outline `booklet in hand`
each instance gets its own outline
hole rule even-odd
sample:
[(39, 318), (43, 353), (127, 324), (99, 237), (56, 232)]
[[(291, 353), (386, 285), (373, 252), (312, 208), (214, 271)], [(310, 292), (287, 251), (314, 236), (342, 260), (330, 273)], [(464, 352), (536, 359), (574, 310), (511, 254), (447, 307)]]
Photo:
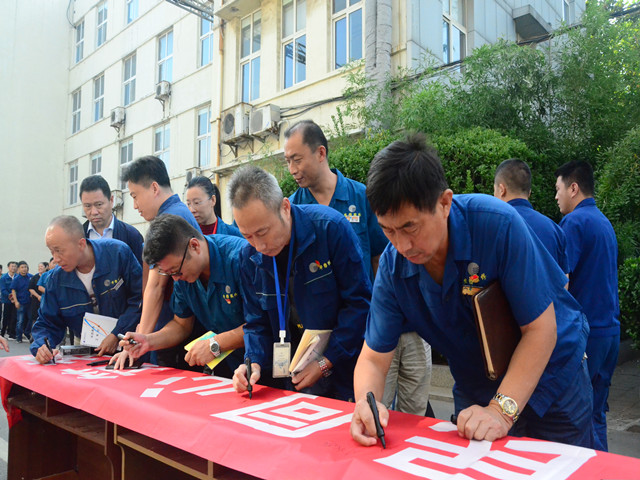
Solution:
[(303, 370), (307, 365), (313, 361), (317, 361), (321, 357), (325, 350), (331, 334), (331, 330), (310, 330), (306, 329), (303, 333), (301, 340), (292, 360), (290, 364), (289, 371), (294, 374)]

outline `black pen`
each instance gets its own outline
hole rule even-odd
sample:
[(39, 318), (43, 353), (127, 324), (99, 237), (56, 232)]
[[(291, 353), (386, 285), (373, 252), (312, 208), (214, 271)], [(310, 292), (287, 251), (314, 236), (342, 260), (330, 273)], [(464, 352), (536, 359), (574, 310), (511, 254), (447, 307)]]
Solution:
[(386, 443), (384, 437), (385, 433), (380, 423), (379, 414), (375, 398), (373, 392), (368, 392), (366, 395), (367, 401), (369, 405), (373, 415), (376, 429), (376, 433), (378, 437), (381, 441), (383, 448), (386, 449)]
[(45, 337), (44, 340), (46, 346), (53, 356), (51, 361), (52, 361), (54, 365), (56, 364), (55, 357), (55, 355), (53, 355), (53, 350), (50, 345), (49, 341), (47, 337)]
[(126, 340), (131, 345), (138, 345), (138, 342), (131, 338), (126, 339), (124, 334), (118, 334), (117, 337), (121, 340)]
[(252, 386), (250, 382), (250, 379), (252, 374), (251, 365), (251, 361), (250, 357), (246, 357), (245, 360), (245, 364), (247, 368), (247, 372), (246, 374), (248, 382), (248, 386), (247, 388), (249, 395), (249, 399), (252, 399)]
[(111, 359), (108, 359), (104, 360), (99, 360), (87, 363), (87, 366), (100, 366), (109, 364), (110, 360)]

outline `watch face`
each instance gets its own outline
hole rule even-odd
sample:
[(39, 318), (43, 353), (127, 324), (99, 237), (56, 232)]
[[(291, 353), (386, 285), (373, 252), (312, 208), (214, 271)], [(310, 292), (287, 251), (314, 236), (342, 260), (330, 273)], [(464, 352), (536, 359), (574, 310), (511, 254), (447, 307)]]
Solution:
[(502, 407), (505, 413), (508, 415), (512, 416), (516, 414), (517, 410), (517, 405), (515, 401), (509, 398), (507, 398), (503, 400)]
[(220, 347), (216, 340), (212, 340), (210, 343), (210, 349), (212, 353), (216, 354), (220, 352)]

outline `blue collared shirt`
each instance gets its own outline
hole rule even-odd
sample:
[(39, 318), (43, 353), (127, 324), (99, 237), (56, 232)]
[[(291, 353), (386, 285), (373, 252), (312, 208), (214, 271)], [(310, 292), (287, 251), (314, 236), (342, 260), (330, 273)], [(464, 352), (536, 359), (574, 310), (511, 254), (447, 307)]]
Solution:
[[(357, 357), (361, 349), (367, 313), (369, 309), (371, 285), (365, 270), (356, 235), (343, 215), (328, 207), (317, 205), (291, 205), (293, 223), (292, 232), (295, 250), (292, 268), (295, 305), (304, 329), (332, 329), (332, 334), (324, 354), (334, 365), (334, 373), (329, 379), (344, 389), (352, 390), (353, 371)], [(246, 355), (264, 368), (271, 368), (273, 343), (279, 340), (279, 322), (272, 257), (264, 256), (248, 244), (242, 251), (241, 262), (241, 276), (244, 293), (244, 307), (246, 323), (244, 328)], [(287, 341), (291, 340), (287, 329)]]
[(158, 211), (157, 216), (164, 214), (170, 214), (179, 216), (185, 219), (189, 223), (198, 231), (200, 231), (200, 227), (192, 214), (186, 205), (182, 202), (177, 194), (173, 194), (163, 202)]
[(244, 238), (238, 228), (234, 225), (226, 224), (223, 220), (218, 217), (217, 220), (217, 226), (216, 235), (227, 235), (239, 237)]
[(11, 284), (14, 278), (20, 274), (16, 273), (12, 278), (8, 272), (3, 274), (0, 278), (0, 295), (1, 303), (6, 304), (11, 303), (9, 299), (9, 295), (11, 294)]
[(57, 265), (54, 269), (48, 270), (43, 273), (40, 277), (37, 283), (37, 286), (43, 286), (46, 290), (47, 284), (47, 282), (49, 277), (55, 268), (57, 268)]
[(556, 261), (565, 274), (569, 273), (567, 253), (566, 252), (566, 237), (561, 227), (549, 218), (533, 209), (532, 205), (528, 200), (518, 198), (508, 202), (509, 205), (513, 206), (531, 228), (533, 232), (540, 240), (547, 250)]
[(617, 267), (618, 250), (616, 235), (610, 222), (598, 208), (593, 198), (586, 198), (576, 206), (574, 210), (563, 218), (560, 224), (566, 235), (570, 274), (569, 281), (569, 291), (582, 306), (591, 327), (591, 336), (598, 337), (618, 335), (620, 331)]
[[(378, 224), (377, 219), (371, 208), (366, 196), (366, 187), (362, 183), (344, 177), (338, 169), (331, 169), (337, 176), (337, 181), (334, 193), (328, 206), (343, 214), (350, 223), (357, 235), (365, 262), (365, 270), (373, 282), (373, 272), (370, 258), (380, 255), (388, 243), (387, 239)], [(300, 188), (289, 197), (292, 204), (317, 204), (316, 200), (308, 188)]]
[[(92, 246), (95, 259), (95, 270), (92, 280), (92, 285), (97, 302), (100, 314), (119, 319), (112, 333), (116, 335), (134, 330), (140, 318), (142, 293), (142, 272), (141, 267), (129, 247), (119, 240), (105, 239), (97, 242), (87, 240), (88, 245)], [(44, 338), (48, 337), (51, 345), (58, 345), (64, 338), (67, 326), (71, 328), (76, 336), (80, 338), (84, 313), (93, 312), (92, 301), (85, 287), (75, 271), (67, 272), (57, 266), (49, 276), (38, 312), (38, 318), (32, 329), (33, 342), (30, 347), (33, 356), (44, 343)]]
[(10, 289), (15, 290), (16, 294), (16, 299), (21, 305), (25, 305), (30, 303), (30, 294), (28, 288), (29, 282), (32, 276), (31, 274), (27, 273), (27, 275), (23, 276), (19, 274), (15, 275), (11, 283)]
[(519, 325), (524, 326), (537, 319), (553, 301), (557, 325), (557, 343), (547, 366), (529, 402), (538, 415), (543, 414), (577, 372), (585, 350), (588, 326), (577, 302), (564, 288), (566, 276), (515, 210), (499, 200), (485, 195), (455, 195), (448, 219), (449, 245), (442, 285), (437, 284), (422, 265), (415, 265), (407, 260), (390, 244), (382, 255), (373, 290), (371, 307), (365, 338), (368, 346), (379, 353), (394, 350), (404, 325), (414, 330), (448, 359), (457, 389), (480, 405), (486, 405), (495, 393), (500, 381), (491, 381), (485, 375), (479, 341), (477, 336), (470, 297), (462, 293), (464, 286), (485, 287), (497, 279), (500, 283)]

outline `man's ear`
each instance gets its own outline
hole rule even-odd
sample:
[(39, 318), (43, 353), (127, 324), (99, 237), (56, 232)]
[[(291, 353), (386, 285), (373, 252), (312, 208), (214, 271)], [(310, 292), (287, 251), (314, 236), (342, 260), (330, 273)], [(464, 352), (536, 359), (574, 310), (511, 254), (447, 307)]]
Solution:
[(573, 182), (570, 186), (569, 189), (571, 196), (571, 198), (573, 198), (579, 194), (580, 190), (580, 188), (577, 182)]

